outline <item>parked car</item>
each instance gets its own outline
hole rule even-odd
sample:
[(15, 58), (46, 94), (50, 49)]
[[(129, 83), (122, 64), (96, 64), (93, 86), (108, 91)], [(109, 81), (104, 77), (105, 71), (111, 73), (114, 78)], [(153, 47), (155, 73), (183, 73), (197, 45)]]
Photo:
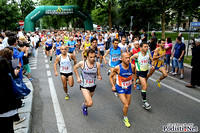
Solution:
[[(179, 27), (179, 31), (183, 32), (184, 31), (186, 30), (181, 27)], [(176, 32), (177, 32), (177, 28), (175, 28), (171, 31)]]
[(187, 28), (187, 29), (184, 30), (188, 32), (189, 32), (189, 30), (192, 32), (197, 32), (199, 31), (195, 28), (190, 28), (192, 29)]

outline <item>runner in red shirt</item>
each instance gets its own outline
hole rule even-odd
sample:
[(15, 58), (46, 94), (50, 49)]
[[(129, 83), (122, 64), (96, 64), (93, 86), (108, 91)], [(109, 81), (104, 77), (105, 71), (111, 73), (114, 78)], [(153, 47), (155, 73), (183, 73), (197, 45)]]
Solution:
[[(133, 47), (132, 51), (130, 51), (131, 56), (139, 52), (140, 52), (140, 47), (139, 49), (140, 46), (138, 41), (136, 41), (132, 44), (134, 44), (134, 49)], [(135, 60), (131, 58), (130, 57), (130, 61), (133, 62), (131, 63), (135, 65)]]

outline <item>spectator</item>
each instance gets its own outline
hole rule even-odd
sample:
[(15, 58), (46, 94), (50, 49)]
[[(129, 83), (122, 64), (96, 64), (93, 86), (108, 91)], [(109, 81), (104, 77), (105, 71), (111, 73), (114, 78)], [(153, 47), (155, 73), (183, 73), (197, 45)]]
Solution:
[(6, 31), (4, 35), (3, 33), (4, 38), (2, 42), (3, 48), (2, 49), (6, 47), (7, 45), (8, 47), (8, 37), (10, 33), (10, 31)]
[(16, 47), (17, 43), (17, 42), (15, 37), (13, 36), (9, 36), (8, 43), (13, 49), (13, 55), (12, 66), (14, 70), (17, 66), (20, 66), (21, 68), (19, 74), (19, 76), (22, 80), (22, 74), (23, 68), (22, 70), (23, 62), (22, 58), (24, 55), (24, 53), (26, 49), (26, 47), (23, 48), (21, 52), (20, 53)]
[(147, 42), (147, 37), (146, 30), (144, 29), (142, 29), (142, 33), (141, 38), (142, 42)]
[(0, 92), (0, 118), (1, 132), (4, 133), (14, 133), (13, 126), (14, 117), (17, 113), (17, 101), (14, 95), (13, 96), (12, 87), (12, 80), (10, 76), (9, 77), (9, 73), (11, 73), (11, 70), (8, 63), (6, 59), (0, 56), (0, 85), (1, 83)]
[(181, 37), (181, 42), (185, 43), (184, 42), (184, 38), (181, 32), (180, 34), (179, 32), (178, 36)]
[(183, 64), (185, 51), (185, 44), (181, 41), (181, 37), (178, 36), (176, 39), (177, 44), (176, 42), (172, 55), (173, 63), (175, 68), (175, 72), (171, 74), (173, 75), (177, 75), (178, 73), (178, 68), (181, 72), (180, 80), (181, 79), (185, 78), (184, 77), (184, 68)]
[(30, 44), (32, 48), (32, 53), (33, 57), (36, 57), (35, 53), (36, 43), (37, 41), (36, 40), (35, 33), (31, 35), (30, 40)]
[(200, 53), (199, 55), (200, 51), (200, 34), (195, 40), (194, 44), (191, 46), (193, 47), (192, 50), (192, 59), (191, 64), (192, 68), (191, 73), (191, 79), (190, 84), (186, 85), (186, 87), (193, 88), (195, 88), (195, 84), (196, 85), (200, 86), (200, 75), (199, 77), (200, 73), (200, 68), (199, 70), (200, 66)]
[(152, 37), (149, 44), (150, 50), (151, 52), (155, 50), (156, 49), (157, 39), (155, 31), (152, 31), (151, 33)]
[(172, 46), (172, 42), (171, 37), (168, 37), (167, 36), (165, 45), (166, 53), (165, 55), (166, 59), (164, 62), (167, 74), (169, 71), (170, 65), (170, 61)]

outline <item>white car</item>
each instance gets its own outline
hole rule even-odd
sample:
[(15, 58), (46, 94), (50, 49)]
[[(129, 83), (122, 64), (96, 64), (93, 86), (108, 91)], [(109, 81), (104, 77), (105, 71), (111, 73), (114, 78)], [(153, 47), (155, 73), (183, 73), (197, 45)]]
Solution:
[[(183, 32), (184, 31), (186, 30), (181, 27), (179, 27), (179, 31)], [(176, 32), (177, 32), (177, 28), (175, 28), (171, 31)]]

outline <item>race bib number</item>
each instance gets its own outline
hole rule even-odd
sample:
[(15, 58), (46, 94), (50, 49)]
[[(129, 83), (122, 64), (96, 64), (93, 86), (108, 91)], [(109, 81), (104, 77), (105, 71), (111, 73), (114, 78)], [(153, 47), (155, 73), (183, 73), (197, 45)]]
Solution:
[(70, 48), (74, 48), (74, 45), (71, 45)]
[(119, 61), (119, 57), (112, 57), (112, 62), (116, 62)]
[(60, 46), (58, 46), (57, 49), (60, 49)]
[(62, 66), (62, 71), (66, 71), (70, 68), (67, 67)]
[(166, 57), (160, 57), (159, 59), (160, 61), (164, 61), (164, 58)]
[(122, 82), (122, 89), (128, 89), (129, 86), (132, 85), (132, 80), (130, 80), (126, 82)]
[(140, 65), (143, 65), (148, 64), (148, 61), (149, 60), (145, 59), (140, 61)]
[(93, 86), (95, 84), (95, 80), (84, 80), (84, 86)]

